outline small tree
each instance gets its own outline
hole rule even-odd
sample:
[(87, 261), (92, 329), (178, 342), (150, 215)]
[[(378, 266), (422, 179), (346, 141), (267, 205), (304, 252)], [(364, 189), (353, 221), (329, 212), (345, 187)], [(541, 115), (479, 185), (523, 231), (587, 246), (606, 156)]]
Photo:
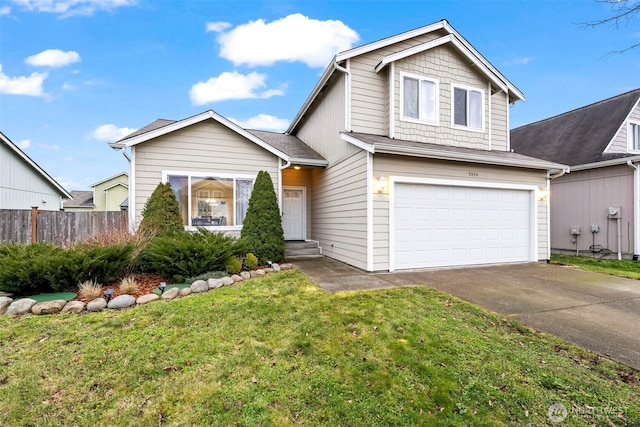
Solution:
[(284, 259), (285, 243), (281, 217), (276, 195), (270, 175), (265, 171), (259, 171), (249, 202), (247, 213), (244, 220), (240, 241), (246, 251), (254, 254), (258, 259), (261, 265), (269, 261), (281, 263)]
[(180, 215), (178, 202), (169, 183), (166, 183), (159, 183), (145, 204), (142, 214), (143, 218), (138, 231), (144, 235), (161, 235), (184, 230), (182, 220)]

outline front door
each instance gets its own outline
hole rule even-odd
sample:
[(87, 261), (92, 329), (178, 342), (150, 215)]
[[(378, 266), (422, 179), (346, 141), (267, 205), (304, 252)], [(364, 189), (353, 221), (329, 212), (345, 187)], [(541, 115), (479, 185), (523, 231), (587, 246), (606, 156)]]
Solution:
[(305, 189), (302, 187), (286, 187), (282, 189), (284, 194), (283, 201), (283, 227), (285, 240), (305, 240)]

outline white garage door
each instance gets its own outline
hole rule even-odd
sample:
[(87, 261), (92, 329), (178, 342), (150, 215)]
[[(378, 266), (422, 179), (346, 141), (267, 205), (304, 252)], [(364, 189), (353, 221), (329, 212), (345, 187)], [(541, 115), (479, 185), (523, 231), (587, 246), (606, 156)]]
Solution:
[(531, 241), (531, 192), (523, 190), (499, 189), (396, 183), (394, 190), (394, 269), (400, 269), (530, 261)]

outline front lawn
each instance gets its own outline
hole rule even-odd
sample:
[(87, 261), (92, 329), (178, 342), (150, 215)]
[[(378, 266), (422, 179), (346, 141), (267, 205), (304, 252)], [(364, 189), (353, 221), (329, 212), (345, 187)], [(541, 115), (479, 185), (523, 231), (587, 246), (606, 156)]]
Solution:
[(83, 315), (0, 317), (0, 425), (154, 425), (345, 425), (349, 426), (430, 425), (549, 425), (548, 408), (558, 401), (569, 411), (562, 425), (640, 425), (640, 387), (636, 371), (426, 287), (327, 294), (297, 271), (287, 271), (171, 302), (156, 302), (129, 310)]
[(609, 259), (602, 259), (594, 257), (583, 256), (579, 257), (574, 256), (558, 255), (553, 254), (550, 261), (577, 266), (584, 270), (597, 272), (617, 276), (635, 279), (640, 279), (640, 261)]

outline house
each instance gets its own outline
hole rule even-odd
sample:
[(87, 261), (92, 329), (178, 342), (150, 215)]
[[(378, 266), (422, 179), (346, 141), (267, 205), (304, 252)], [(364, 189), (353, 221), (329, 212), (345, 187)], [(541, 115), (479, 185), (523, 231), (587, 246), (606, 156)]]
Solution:
[(65, 201), (64, 206), (64, 211), (101, 211), (118, 211), (126, 209), (126, 205), (128, 196), (128, 174), (124, 172), (102, 180), (92, 185), (92, 191), (71, 191), (73, 199)]
[(22, 210), (36, 207), (41, 210), (57, 211), (62, 209), (63, 200), (71, 198), (70, 194), (55, 180), (6, 136), (0, 132), (0, 209), (11, 209)]
[(640, 88), (543, 120), (514, 129), (511, 133), (511, 147), (518, 153), (570, 165), (571, 173), (553, 180), (551, 187), (551, 245), (553, 250), (566, 250), (576, 253), (605, 255), (610, 250), (620, 258), (624, 256), (637, 259), (640, 252), (640, 147)]
[(567, 166), (511, 152), (509, 137), (509, 106), (525, 96), (468, 42), (445, 20), (339, 53), (333, 59), (284, 134), (244, 129), (211, 110), (179, 121), (159, 120), (110, 145), (123, 151), (130, 160), (130, 224), (139, 223), (145, 202), (160, 181), (170, 182), (177, 197), (185, 227), (201, 226), (230, 233), (239, 233), (254, 179), (260, 169), (268, 171), (272, 177), (283, 215), (285, 239), (317, 241), (323, 254), (367, 271), (390, 271), (415, 268), (537, 261), (549, 259), (547, 186), (550, 177), (563, 172)]

